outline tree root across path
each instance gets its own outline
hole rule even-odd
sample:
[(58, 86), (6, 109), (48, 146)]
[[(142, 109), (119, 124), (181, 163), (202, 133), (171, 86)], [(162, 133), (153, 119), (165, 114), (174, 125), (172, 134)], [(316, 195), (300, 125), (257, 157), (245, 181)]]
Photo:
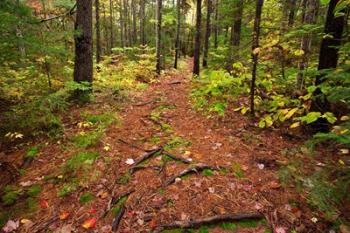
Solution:
[(203, 225), (213, 224), (222, 222), (235, 221), (251, 219), (263, 219), (264, 215), (258, 212), (249, 212), (243, 213), (245, 212), (241, 213), (236, 213), (232, 214), (218, 215), (210, 217), (195, 220), (183, 221), (176, 221), (170, 224), (161, 225), (152, 232), (157, 233), (158, 233), (164, 230), (166, 230), (178, 228), (197, 228)]
[(166, 180), (164, 185), (167, 186), (175, 182), (177, 178), (179, 178), (190, 173), (197, 173), (206, 169), (215, 170), (220, 170), (220, 168), (207, 165), (207, 164), (198, 163), (190, 166), (184, 170), (177, 174), (173, 176)]

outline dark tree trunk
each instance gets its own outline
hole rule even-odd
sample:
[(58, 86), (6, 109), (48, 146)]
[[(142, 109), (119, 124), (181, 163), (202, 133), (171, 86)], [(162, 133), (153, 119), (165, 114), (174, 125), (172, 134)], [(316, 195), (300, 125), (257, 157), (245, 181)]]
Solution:
[(110, 51), (109, 40), (108, 27), (109, 29), (107, 22), (106, 12), (106, 8), (104, 4), (102, 4), (103, 16), (104, 33), (104, 40), (106, 44), (105, 52), (107, 55)]
[(175, 50), (176, 48), (175, 55), (174, 67), (176, 70), (178, 66), (178, 62), (180, 47), (180, 38), (181, 20), (181, 4), (180, 6), (181, 0), (177, 0), (177, 30), (176, 35)]
[(111, 0), (109, 1), (110, 7), (109, 5), (110, 9), (110, 50), (111, 48), (111, 51), (114, 46), (114, 36), (113, 21), (113, 1)]
[(125, 45), (126, 47), (130, 46), (129, 39), (128, 21), (128, 4), (127, 0), (123, 0), (123, 21), (124, 35)]
[(235, 10), (234, 14), (233, 27), (232, 25), (233, 30), (231, 32), (231, 39), (230, 48), (227, 66), (227, 70), (230, 72), (232, 69), (232, 65), (235, 59), (234, 60), (235, 55), (238, 59), (239, 54), (239, 50), (238, 48), (240, 44), (241, 32), (242, 19), (243, 11), (243, 4), (244, 4), (243, 0), (238, 0), (235, 5)]
[(218, 25), (219, 7), (219, 0), (215, 0), (215, 24), (214, 31), (215, 29), (214, 34), (214, 48), (218, 48), (218, 35), (219, 29)]
[(288, 24), (289, 27), (293, 27), (295, 19), (295, 15), (296, 7), (297, 0), (289, 0), (289, 9)]
[(161, 64), (161, 33), (162, 15), (162, 0), (157, 0), (156, 14), (157, 18), (156, 37), (156, 70), (159, 75), (161, 72), (162, 67)]
[(211, 0), (207, 0), (207, 13), (206, 26), (205, 41), (204, 45), (203, 60), (203, 67), (205, 67), (205, 69), (208, 65), (208, 58), (209, 46), (209, 42), (211, 31), (211, 20), (212, 2)]
[(256, 12), (254, 26), (253, 36), (252, 53), (253, 66), (252, 71), (252, 77), (250, 91), (250, 106), (251, 114), (254, 118), (255, 114), (255, 106), (254, 102), (255, 94), (255, 85), (257, 69), (259, 50), (258, 52), (259, 46), (260, 28), (262, 9), (264, 0), (257, 0), (256, 3)]
[(101, 36), (100, 25), (100, 21), (99, 0), (95, 0), (95, 9), (96, 25), (95, 23), (96, 31), (96, 62), (99, 63), (101, 59)]
[(146, 44), (145, 33), (145, 1), (147, 0), (140, 0), (140, 40), (142, 45), (145, 45)]
[(201, 11), (202, 0), (197, 0), (196, 15), (196, 26), (194, 52), (194, 61), (193, 74), (199, 76), (200, 72), (200, 58), (201, 40), (201, 20), (202, 16)]
[[(338, 63), (339, 55), (339, 46), (341, 45), (341, 41), (345, 22), (344, 15), (339, 16), (335, 18), (335, 10), (337, 3), (341, 0), (330, 0), (325, 27), (325, 34), (332, 35), (330, 36), (324, 37), (321, 43), (321, 47), (319, 57), (319, 63), (318, 70), (320, 71), (328, 69), (336, 68)], [(323, 113), (329, 111), (330, 111), (330, 105), (326, 98), (321, 95), (321, 90), (317, 89), (315, 94), (318, 95), (312, 103), (311, 110), (316, 111)], [(321, 85), (325, 80), (324, 76), (325, 75), (321, 74), (316, 77), (315, 85)], [(320, 127), (320, 130), (326, 130), (324, 126), (321, 125), (325, 122), (318, 121), (313, 127)]]
[(75, 56), (74, 77), (74, 81), (78, 82), (82, 82), (84, 81), (92, 83), (93, 75), (93, 57), (92, 34), (92, 0), (77, 0), (77, 11), (76, 16), (75, 29), (77, 32), (75, 36)]
[[(303, 89), (305, 68), (306, 69), (307, 68), (310, 55), (311, 52), (312, 36), (311, 34), (307, 34), (302, 37), (300, 48), (300, 49), (304, 51), (303, 57), (302, 58), (298, 65), (299, 71), (297, 77), (297, 87), (300, 91), (301, 90)], [(302, 24), (315, 24), (316, 22), (316, 15), (318, 7), (318, 3), (317, 0), (303, 0), (302, 5)]]

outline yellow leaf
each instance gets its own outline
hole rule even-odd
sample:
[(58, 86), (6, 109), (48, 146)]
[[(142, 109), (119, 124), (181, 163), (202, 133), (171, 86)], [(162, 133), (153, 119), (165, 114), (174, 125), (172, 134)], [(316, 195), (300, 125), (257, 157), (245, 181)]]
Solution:
[(291, 129), (296, 128), (300, 126), (300, 122), (297, 122), (293, 123), (290, 127)]
[(350, 119), (350, 117), (348, 116), (343, 116), (339, 119), (342, 121), (346, 121)]

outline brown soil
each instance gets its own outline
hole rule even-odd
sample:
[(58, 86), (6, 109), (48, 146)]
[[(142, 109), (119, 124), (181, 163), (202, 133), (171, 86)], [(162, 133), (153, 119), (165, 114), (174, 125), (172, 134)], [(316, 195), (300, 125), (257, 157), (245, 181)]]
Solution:
[[(90, 232), (110, 232), (113, 218), (110, 210), (105, 218), (100, 217), (106, 208), (110, 199), (119, 195), (128, 190), (135, 189), (126, 202), (126, 211), (120, 223), (118, 232), (151, 232), (157, 226), (180, 220), (198, 219), (223, 214), (246, 212), (262, 212), (269, 224), (250, 228), (238, 228), (235, 232), (264, 232), (269, 227), (284, 227), (288, 233), (291, 229), (298, 229), (298, 232), (322, 232), (322, 225), (311, 223), (312, 214), (305, 204), (303, 198), (290, 189), (282, 187), (278, 178), (278, 170), (284, 159), (280, 151), (291, 149), (303, 141), (287, 136), (285, 130), (260, 130), (247, 118), (230, 110), (224, 118), (211, 118), (193, 109), (189, 97), (191, 86), (189, 65), (185, 70), (169, 72), (157, 82), (141, 93), (133, 93), (132, 100), (121, 105), (115, 100), (100, 99), (83, 110), (98, 113), (112, 111), (119, 112), (120, 123), (111, 126), (100, 144), (89, 150), (102, 152), (100, 158), (95, 162), (94, 169), (89, 171), (90, 180), (80, 183), (80, 188), (73, 193), (63, 198), (56, 197), (64, 182), (52, 183), (42, 180), (43, 176), (53, 175), (58, 176), (62, 174), (61, 165), (76, 152), (63, 146), (68, 140), (48, 143), (17, 183), (30, 181), (41, 185), (42, 189), (39, 199), (48, 201), (48, 208), (42, 208), (34, 213), (26, 214), (19, 211), (18, 218), (30, 219), (35, 225), (27, 230), (20, 226), (20, 232), (35, 232), (39, 230), (57, 230), (70, 223), (76, 232), (88, 232), (80, 226), (88, 218), (97, 218), (97, 226)], [(215, 167), (222, 167), (226, 171), (214, 171), (212, 175), (207, 176), (203, 173), (191, 174), (166, 187), (163, 185), (166, 179), (190, 166), (179, 162), (167, 161), (160, 173), (150, 167), (138, 171), (129, 177), (129, 181), (123, 184), (119, 182), (130, 168), (125, 162), (131, 158), (135, 160), (147, 150), (168, 144), (175, 136), (187, 142), (171, 149), (172, 154), (192, 159), (194, 163), (202, 163)], [(80, 131), (76, 124), (79, 120), (81, 109), (74, 109), (65, 120), (67, 127), (65, 134), (66, 139)], [(86, 192), (93, 194), (95, 198), (85, 205), (79, 204), (79, 197)], [(161, 157), (155, 156), (148, 160), (146, 166), (162, 165)], [(71, 214), (66, 220), (61, 220), (57, 217), (65, 211)], [(26, 150), (13, 152), (12, 158), (19, 158)], [(150, 117), (158, 109), (161, 115), (152, 120)], [(228, 232), (216, 226), (210, 232)], [(299, 202), (298, 206), (292, 206), (291, 202)], [(258, 164), (264, 164), (264, 169), (259, 169)], [(103, 150), (106, 145), (110, 147), (109, 151)], [(92, 178), (97, 174), (97, 179)], [(96, 197), (102, 193), (102, 197)], [(20, 205), (15, 206), (20, 209)]]

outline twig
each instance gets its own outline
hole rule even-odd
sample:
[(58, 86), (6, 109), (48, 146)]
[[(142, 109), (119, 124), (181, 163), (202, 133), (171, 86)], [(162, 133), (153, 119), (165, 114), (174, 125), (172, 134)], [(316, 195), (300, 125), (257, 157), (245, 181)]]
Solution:
[(175, 182), (176, 178), (179, 178), (190, 173), (197, 173), (206, 169), (216, 170), (220, 170), (218, 168), (214, 167), (204, 164), (199, 163), (189, 167), (177, 174), (171, 177), (165, 182), (165, 186), (167, 186)]
[(247, 212), (245, 213), (238, 213), (232, 214), (218, 215), (201, 219), (189, 221), (175, 221), (174, 223), (162, 225), (155, 230), (154, 232), (160, 232), (164, 230), (178, 228), (197, 228), (203, 225), (219, 223), (219, 222), (232, 221), (236, 221), (248, 219), (261, 219), (265, 217), (260, 213), (258, 212)]
[(180, 161), (186, 164), (190, 164), (192, 161), (189, 159), (181, 157), (178, 157), (178, 156), (167, 153), (163, 153), (163, 155), (167, 156), (174, 160), (179, 161)]
[(118, 230), (119, 224), (124, 214), (126, 209), (125, 206), (126, 205), (123, 205), (120, 210), (116, 217), (114, 219), (112, 223), (112, 231), (115, 232)]
[(158, 102), (159, 100), (159, 98), (156, 99), (155, 99), (142, 103), (135, 104), (132, 106), (136, 106), (139, 107), (154, 103), (154, 102)]

